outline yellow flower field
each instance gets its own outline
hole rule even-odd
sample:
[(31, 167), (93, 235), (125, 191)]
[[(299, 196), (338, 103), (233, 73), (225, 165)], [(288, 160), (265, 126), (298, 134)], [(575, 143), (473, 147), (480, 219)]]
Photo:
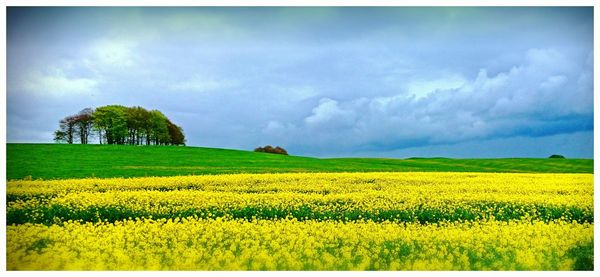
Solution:
[(9, 181), (7, 185), (7, 267), (11, 270), (109, 269), (214, 270), (539, 270), (590, 269), (593, 265), (593, 174), (427, 173), (299, 173), (295, 174), (252, 174), (120, 179), (80, 179), (53, 181)]

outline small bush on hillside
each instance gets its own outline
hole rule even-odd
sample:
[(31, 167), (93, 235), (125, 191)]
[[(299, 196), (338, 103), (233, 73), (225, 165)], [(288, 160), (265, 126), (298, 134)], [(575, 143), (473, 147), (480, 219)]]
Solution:
[(254, 152), (260, 152), (277, 154), (288, 155), (287, 151), (279, 146), (273, 147), (269, 145), (265, 146), (254, 149)]
[(557, 158), (564, 159), (565, 157), (561, 155), (553, 154), (555, 155), (552, 155), (548, 158)]

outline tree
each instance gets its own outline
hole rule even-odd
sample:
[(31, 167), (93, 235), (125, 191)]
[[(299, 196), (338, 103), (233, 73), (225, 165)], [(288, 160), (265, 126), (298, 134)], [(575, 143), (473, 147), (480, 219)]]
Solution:
[(255, 152), (260, 152), (277, 154), (288, 155), (287, 151), (279, 146), (273, 147), (271, 145), (267, 145), (267, 146), (255, 148), (254, 151)]
[(59, 130), (55, 131), (55, 136), (54, 140), (58, 142), (63, 141), (69, 144), (72, 144), (74, 140), (76, 129), (75, 130), (76, 120), (76, 116), (68, 116), (59, 121)]
[(74, 117), (76, 128), (76, 132), (77, 136), (79, 136), (81, 144), (87, 144), (89, 140), (91, 134), (93, 123), (93, 110), (90, 108), (85, 108), (76, 115)]
[(141, 107), (138, 106), (134, 107), (126, 108), (125, 114), (128, 133), (128, 144), (140, 144), (145, 130), (145, 123), (149, 117), (149, 112), (145, 109)]
[(60, 130), (56, 130), (54, 133), (54, 141), (58, 143), (65, 142), (67, 142), (66, 136), (67, 136), (65, 132)]
[(168, 118), (166, 122), (167, 123), (167, 127), (170, 138), (170, 143), (173, 145), (185, 145), (185, 136), (184, 136), (182, 128), (172, 123)]
[(170, 121), (163, 113), (157, 110), (153, 110), (149, 111), (140, 106), (131, 107), (127, 107), (119, 105), (108, 105), (94, 109), (90, 108), (86, 108), (74, 115), (68, 116), (59, 121), (59, 130), (55, 131), (54, 136), (54, 141), (59, 142), (73, 143), (78, 137), (81, 144), (89, 144), (89, 139), (92, 135), (92, 131), (97, 131), (99, 142), (101, 144), (124, 144), (137, 145), (145, 143), (148, 145), (152, 144), (159, 145), (185, 145), (185, 137), (183, 133), (183, 129)]
[(93, 114), (94, 129), (99, 130), (100, 140), (104, 134), (104, 138), (107, 144), (124, 144), (127, 133), (127, 127), (125, 113), (125, 107), (118, 105), (110, 105), (97, 108)]
[(78, 138), (81, 144), (87, 144), (91, 132), (92, 126), (92, 109), (86, 108), (81, 111), (77, 114), (68, 116), (59, 121), (59, 130), (54, 132), (54, 140), (57, 142), (65, 142), (71, 144)]
[(149, 119), (151, 134), (151, 141), (156, 145), (166, 144), (170, 143), (170, 140), (166, 120), (167, 122), (167, 118), (160, 111), (156, 110), (150, 110), (150, 119)]

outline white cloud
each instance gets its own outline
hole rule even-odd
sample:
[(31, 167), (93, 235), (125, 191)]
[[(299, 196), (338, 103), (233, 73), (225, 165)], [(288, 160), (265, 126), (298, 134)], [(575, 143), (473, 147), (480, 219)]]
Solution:
[(334, 100), (328, 98), (324, 98), (319, 101), (319, 105), (312, 110), (312, 114), (304, 120), (308, 126), (329, 125), (338, 126), (342, 127), (345, 126), (349, 126), (353, 124), (355, 119), (355, 115), (353, 111), (343, 109), (338, 106), (338, 102)]
[(551, 90), (556, 89), (565, 84), (568, 80), (567, 76), (561, 75), (557, 75), (555, 76), (551, 76), (549, 77), (544, 81), (540, 84), (540, 88), (544, 90)]
[(51, 71), (43, 73), (41, 72), (31, 72), (21, 83), (21, 88), (27, 92), (40, 95), (61, 96), (84, 94), (88, 94), (95, 91), (100, 82), (98, 80), (94, 79), (79, 77), (74, 77), (68, 76), (62, 69), (55, 69)]
[(463, 77), (459, 75), (452, 75), (442, 78), (430, 80), (419, 80), (413, 81), (408, 84), (407, 88), (409, 94), (415, 96), (415, 99), (423, 98), (437, 90), (444, 90), (457, 89), (464, 85), (466, 81), (465, 81)]
[(129, 39), (110, 39), (106, 38), (95, 41), (90, 47), (87, 54), (88, 57), (84, 59), (84, 63), (89, 67), (98, 69), (98, 67), (125, 68), (131, 67), (136, 64), (136, 58), (134, 52), (138, 44), (136, 41)]

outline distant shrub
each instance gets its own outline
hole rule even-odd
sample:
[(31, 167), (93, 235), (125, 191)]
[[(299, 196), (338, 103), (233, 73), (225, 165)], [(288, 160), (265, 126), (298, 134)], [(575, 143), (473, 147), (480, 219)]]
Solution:
[(269, 145), (265, 146), (254, 149), (254, 152), (260, 152), (277, 154), (288, 155), (287, 151), (279, 146), (273, 147)]
[(561, 155), (553, 154), (555, 155), (552, 155), (548, 158), (557, 158), (564, 159), (565, 157)]

